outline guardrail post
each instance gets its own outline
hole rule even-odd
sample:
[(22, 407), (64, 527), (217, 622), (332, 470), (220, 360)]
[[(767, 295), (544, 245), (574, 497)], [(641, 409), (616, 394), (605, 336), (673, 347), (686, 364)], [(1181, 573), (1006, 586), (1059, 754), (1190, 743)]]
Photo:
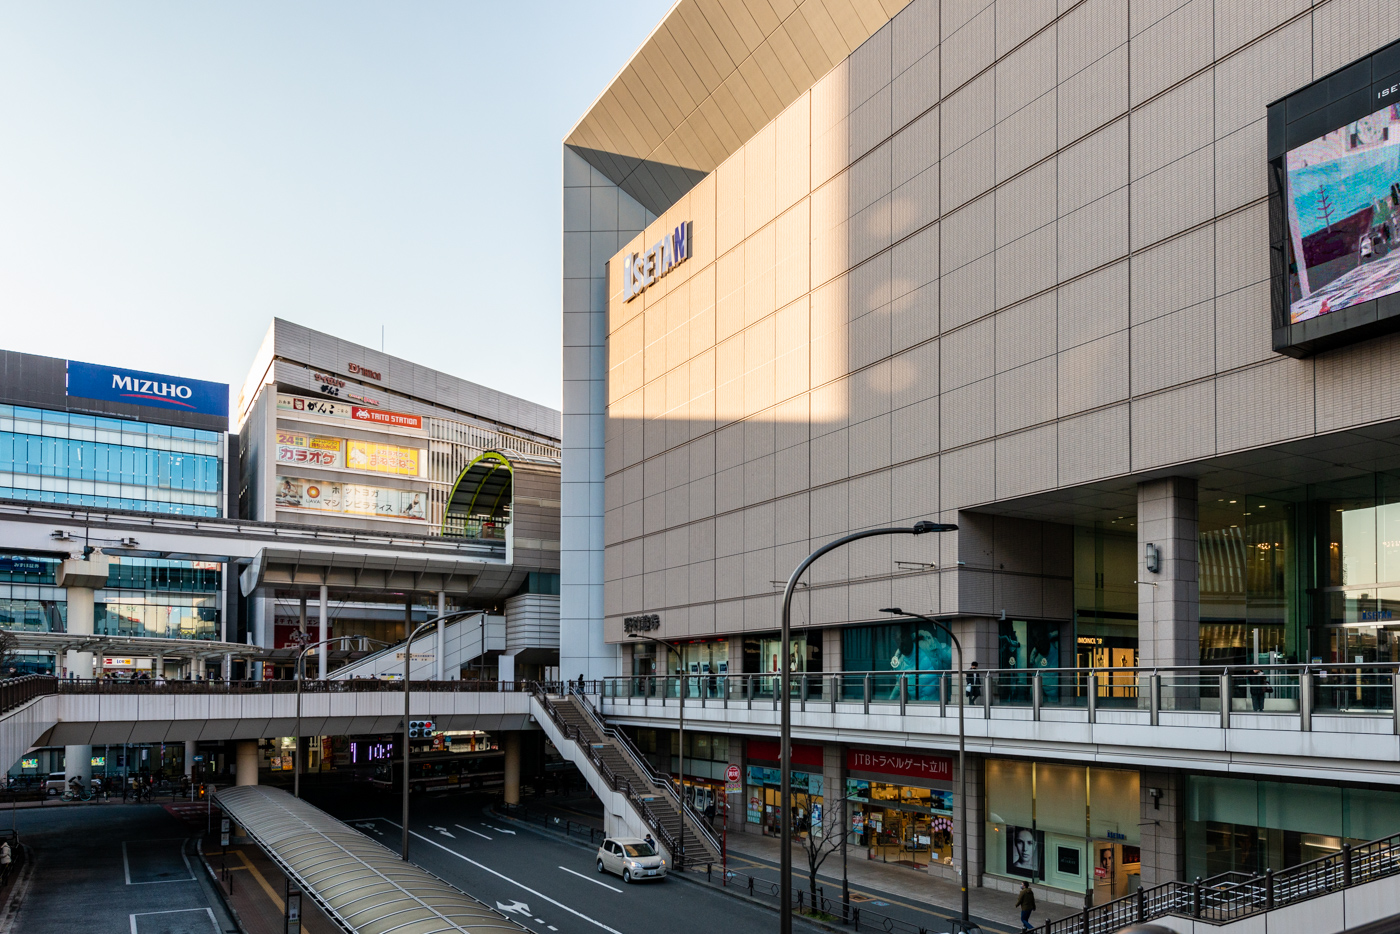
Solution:
[(1087, 682), (1087, 710), (1088, 722), (1092, 724), (1096, 722), (1097, 694), (1098, 696), (1097, 683), (1097, 674), (1091, 671), (1088, 675)]
[(753, 676), (749, 676), (744, 679), (746, 684), (746, 699), (747, 709), (752, 710), (753, 706), (753, 698), (755, 691), (755, 684), (756, 678)]
[(781, 675), (774, 675), (773, 678), (774, 689), (772, 693), (772, 708), (775, 712), (778, 708), (780, 693), (786, 700), (786, 693), (790, 687), (786, 684), (781, 684)]
[(1265, 911), (1272, 911), (1275, 906), (1275, 894), (1274, 875), (1273, 870), (1270, 868), (1266, 870), (1265, 879)]
[(1400, 701), (1400, 681), (1400, 673), (1393, 673), (1391, 677), (1392, 683), (1392, 696), (1391, 703), (1392, 707), (1393, 731), (1395, 735), (1400, 735)]
[(939, 678), (940, 718), (946, 718), (947, 712), (948, 694), (951, 688), (952, 679), (950, 674), (944, 672)]
[(1149, 677), (1150, 711), (1150, 724), (1157, 727), (1160, 723), (1161, 701), (1161, 675), (1154, 671)]
[(1312, 724), (1312, 715), (1314, 704), (1314, 681), (1312, 672), (1310, 668), (1305, 667), (1300, 674), (1300, 730), (1304, 732), (1310, 732)]
[(1144, 889), (1140, 888), (1136, 891), (1137, 899), (1136, 907), (1137, 911), (1136, 916), (1137, 922), (1141, 924), (1146, 922), (1146, 897)]
[(901, 673), (899, 677), (899, 708), (900, 716), (903, 717), (906, 713), (908, 694), (908, 690), (907, 675)]
[(728, 709), (729, 705), (729, 696), (730, 690), (729, 675), (721, 676), (721, 687), (723, 694), (722, 709)]
[(1043, 698), (1043, 684), (1041, 672), (1037, 671), (1033, 674), (1032, 685), (1032, 702), (1033, 720), (1038, 722), (1041, 718), (1041, 710)]
[(1198, 875), (1193, 883), (1192, 898), (1192, 917), (1196, 918), (1200, 918), (1201, 914), (1201, 879)]
[(864, 713), (868, 715), (872, 696), (872, 680), (871, 676), (868, 672), (863, 679), (863, 697)]
[(804, 671), (800, 676), (800, 711), (805, 712), (808, 695), (808, 675)]
[(833, 714), (836, 712), (838, 695), (842, 685), (841, 675), (834, 673), (831, 677), (831, 688), (830, 707)]
[(985, 689), (982, 696), (982, 701), (984, 720), (991, 720), (992, 696), (996, 688), (997, 679), (995, 674), (989, 672), (984, 678), (984, 683)]
[(1351, 887), (1353, 884), (1352, 848), (1349, 843), (1343, 845), (1341, 854), (1343, 869), (1343, 887)]
[(1220, 725), (1222, 729), (1229, 729), (1232, 704), (1232, 687), (1230, 674), (1228, 670), (1221, 673), (1219, 683), (1221, 720)]

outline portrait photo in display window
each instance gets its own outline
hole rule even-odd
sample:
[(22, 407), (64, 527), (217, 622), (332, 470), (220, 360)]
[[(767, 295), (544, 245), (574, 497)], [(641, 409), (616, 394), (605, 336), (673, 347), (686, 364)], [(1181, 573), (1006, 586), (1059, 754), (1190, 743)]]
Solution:
[(1006, 869), (1009, 874), (1038, 880), (1042, 875), (1043, 832), (1027, 827), (1007, 827), (1006, 850)]

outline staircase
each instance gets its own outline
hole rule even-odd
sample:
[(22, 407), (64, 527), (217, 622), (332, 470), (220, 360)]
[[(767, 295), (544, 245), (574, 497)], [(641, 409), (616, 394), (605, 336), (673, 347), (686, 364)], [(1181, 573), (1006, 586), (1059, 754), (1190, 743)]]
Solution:
[[(657, 774), (624, 734), (606, 725), (586, 698), (574, 693), (564, 696), (548, 696), (541, 689), (536, 695), (551, 718), (567, 738), (574, 740), (587, 755), (589, 761), (610, 787), (622, 793), (653, 830), (659, 840), (672, 854), (679, 868), (719, 865), (722, 861), (720, 842), (689, 805), (683, 808), (670, 777)], [(682, 819), (685, 824), (682, 844)]]

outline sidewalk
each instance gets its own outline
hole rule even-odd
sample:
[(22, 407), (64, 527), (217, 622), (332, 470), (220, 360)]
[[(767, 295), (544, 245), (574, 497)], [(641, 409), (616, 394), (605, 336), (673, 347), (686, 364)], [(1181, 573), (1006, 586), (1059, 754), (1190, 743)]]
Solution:
[[(938, 918), (955, 918), (961, 913), (961, 892), (958, 885), (911, 868), (869, 861), (862, 856), (860, 847), (850, 847), (848, 851), (847, 871), (853, 904), (874, 906), (875, 911), (887, 911), (879, 902), (887, 902), (922, 912), (930, 908)], [(753, 834), (730, 834), (727, 841), (730, 870), (778, 878), (779, 844), (777, 838)], [(1020, 930), (1020, 918), (1014, 895), (987, 888), (973, 887), (968, 892), (970, 915), (1012, 930)], [(841, 855), (839, 850), (827, 856), (818, 873), (818, 883), (826, 888), (828, 898), (841, 890)], [(1032, 923), (1039, 927), (1048, 919), (1057, 920), (1077, 913), (1063, 906), (1042, 903), (1032, 915)], [(797, 888), (807, 888), (807, 855), (800, 846), (794, 845), (792, 859)]]
[[(908, 867), (868, 861), (859, 847), (848, 848), (848, 877), (854, 904), (887, 914), (897, 905), (916, 915), (932, 915), (943, 920), (961, 916), (961, 891), (957, 884)], [(780, 847), (777, 838), (755, 834), (729, 833), (727, 840), (730, 870), (777, 881)], [(589, 794), (532, 796), (522, 801), (532, 810), (602, 827), (601, 804)], [(969, 914), (1012, 931), (1021, 929), (1014, 895), (987, 888), (969, 889)], [(829, 897), (840, 892), (841, 862), (839, 850), (826, 857), (817, 877)], [(1031, 919), (1036, 926), (1077, 913), (1071, 908), (1041, 902)], [(795, 888), (807, 890), (807, 857), (800, 845), (794, 845), (792, 862), (796, 877)]]

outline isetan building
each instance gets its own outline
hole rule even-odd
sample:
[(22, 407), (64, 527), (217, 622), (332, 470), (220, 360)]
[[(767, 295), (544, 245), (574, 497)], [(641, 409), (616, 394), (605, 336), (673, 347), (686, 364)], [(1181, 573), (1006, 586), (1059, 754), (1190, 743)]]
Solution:
[[(811, 681), (796, 720), (799, 824), (832, 825), (871, 858), (949, 875), (965, 842), (979, 884), (1011, 888), (1030, 878), (1052, 899), (1101, 902), (1162, 881), (1286, 867), (1400, 830), (1400, 765), (1392, 677), (1400, 655), (1400, 221), (1400, 6), (1362, 2), (931, 0), (680, 0), (563, 141), (562, 675), (616, 678), (602, 707), (674, 772), (674, 707), (631, 703), (650, 675), (685, 670), (688, 696), (705, 700), (685, 771), (703, 796), (722, 797), (728, 764), (744, 768), (743, 791), (728, 797), (733, 831), (774, 827), (776, 753), (771, 700), (782, 583), (811, 549), (853, 530), (930, 520), (958, 525), (957, 532), (871, 539), (818, 560), (795, 600), (793, 663)], [(972, 699), (971, 827), (954, 828), (956, 734), (950, 641), (937, 625), (881, 612), (893, 607), (946, 620), (987, 679)], [(628, 636), (638, 627), (676, 649)], [(1133, 735), (1104, 732), (1116, 716)], [(1298, 740), (1327, 729), (1327, 745)]]

